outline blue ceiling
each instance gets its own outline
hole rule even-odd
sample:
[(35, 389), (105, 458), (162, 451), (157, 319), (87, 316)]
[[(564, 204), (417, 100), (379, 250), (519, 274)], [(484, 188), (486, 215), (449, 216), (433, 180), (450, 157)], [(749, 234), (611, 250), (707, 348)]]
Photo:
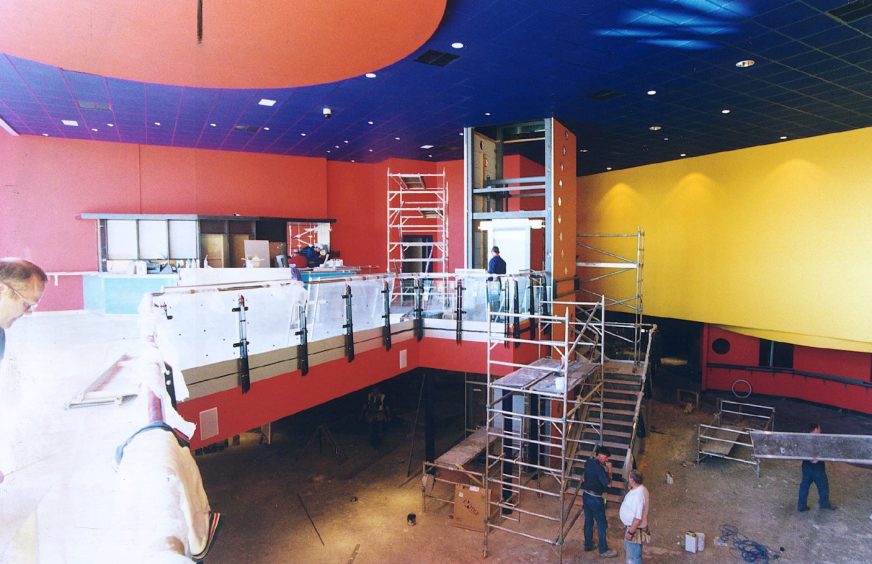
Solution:
[[(441, 160), (462, 159), (461, 128), (556, 117), (578, 135), (580, 175), (711, 153), (872, 126), (872, 15), (844, 21), (827, 12), (847, 5), (872, 8), (872, 0), (450, 0), (443, 21), (434, 35), (418, 50), (393, 65), (373, 70), (375, 78), (358, 77), (318, 86), (267, 90), (214, 89), (140, 83), (56, 68), (5, 53), (0, 56), (0, 117), (20, 134), (170, 146), (322, 157), (340, 161), (377, 162), (389, 157)], [(460, 56), (443, 68), (414, 61), (430, 49)], [(272, 108), (257, 104), (263, 97), (278, 101)], [(757, 64), (739, 69), (735, 63), (750, 58)], [(332, 108), (333, 119), (322, 118), (323, 106)], [(63, 126), (63, 120), (77, 120), (79, 126)]]

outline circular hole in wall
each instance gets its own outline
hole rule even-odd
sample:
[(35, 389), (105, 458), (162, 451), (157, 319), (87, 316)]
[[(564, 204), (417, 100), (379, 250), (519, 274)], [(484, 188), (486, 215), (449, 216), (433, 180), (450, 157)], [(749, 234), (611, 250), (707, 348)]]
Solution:
[(728, 353), (731, 349), (731, 345), (729, 341), (722, 338), (717, 338), (712, 344), (712, 350), (719, 355), (723, 355)]
[(558, 181), (558, 187), (563, 187), (563, 181), (564, 180), (560, 179)]
[(558, 214), (557, 220), (558, 224), (561, 224), (562, 222), (562, 217), (559, 215)]
[(560, 197), (559, 196), (557, 202), (558, 206), (562, 206), (562, 198)]
[(563, 172), (564, 170), (564, 163), (561, 162), (559, 166), (560, 171)]
[(567, 150), (565, 146), (565, 144), (562, 148), (562, 154), (564, 157), (567, 153)]

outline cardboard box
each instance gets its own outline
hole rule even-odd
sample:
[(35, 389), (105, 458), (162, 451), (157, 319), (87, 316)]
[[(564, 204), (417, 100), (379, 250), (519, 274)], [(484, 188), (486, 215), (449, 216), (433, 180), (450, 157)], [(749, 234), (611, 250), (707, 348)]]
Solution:
[[(454, 509), (452, 524), (455, 526), (483, 533), (485, 526), (485, 518), (487, 514), (487, 505), (484, 495), (484, 489), (480, 487), (466, 484), (455, 484)], [(490, 490), (491, 498), (495, 503), (497, 499), (497, 490)]]
[(685, 551), (692, 553), (703, 552), (705, 545), (705, 534), (701, 532), (687, 531), (685, 538)]

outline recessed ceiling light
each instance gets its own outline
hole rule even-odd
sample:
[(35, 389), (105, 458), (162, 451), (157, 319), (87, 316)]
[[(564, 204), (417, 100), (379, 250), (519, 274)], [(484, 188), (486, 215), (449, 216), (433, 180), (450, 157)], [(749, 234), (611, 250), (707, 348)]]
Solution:
[(263, 130), (268, 131), (270, 130), (270, 127), (263, 127)]
[(331, 153), (332, 151), (328, 149), (329, 150), (326, 150), (327, 153)]
[(338, 145), (334, 145), (334, 148), (338, 149), (341, 147)]
[(426, 144), (419, 147), (422, 149), (430, 149), (434, 147), (434, 145), (430, 144)]
[(305, 137), (307, 134), (303, 132), (301, 132), (300, 135), (301, 136)]
[(353, 159), (350, 161), (353, 163), (357, 162)]
[(276, 100), (264, 98), (257, 103), (260, 105), (270, 107), (274, 106), (277, 102)]
[(465, 135), (464, 134), (462, 131), (458, 134), (461, 136)]
[(217, 124), (215, 123), (210, 123), (210, 125), (209, 123), (210, 127), (217, 127)]
[(731, 110), (727, 108), (723, 109), (721, 111), (722, 114), (727, 114), (731, 113)]
[(664, 137), (663, 139), (664, 141), (668, 141), (669, 139), (669, 137)]
[(587, 153), (589, 149), (583, 148), (579, 150), (581, 151), (579, 152), (583, 153)]
[(432, 154), (428, 154), (428, 158), (432, 158), (433, 156)]
[(647, 95), (652, 96), (653, 96), (657, 94), (657, 91), (652, 89), (647, 91)]
[(40, 135), (47, 137), (50, 135), (47, 133), (43, 133)]
[(736, 63), (736, 67), (741, 68), (745, 68), (753, 66), (756, 63), (755, 60), (748, 59), (746, 60), (741, 60)]
[(370, 120), (371, 121), (366, 122), (369, 124), (367, 125), (373, 125), (374, 123), (374, 122)]
[(485, 112), (484, 115), (487, 116), (491, 116), (491, 112)]
[(465, 45), (461, 42), (455, 42), (451, 44), (451, 47), (455, 49), (462, 49), (464, 46)]
[(402, 138), (398, 137), (395, 137), (395, 140), (399, 140)]
[(370, 149), (367, 151), (372, 152), (373, 152), (373, 149)]
[(376, 73), (372, 72), (368, 72), (370, 73), (366, 73), (365, 76), (366, 78), (371, 79), (376, 78)]
[(779, 137), (779, 139), (784, 140), (788, 139), (789, 138), (785, 135), (783, 135)]
[(658, 131), (662, 129), (662, 126), (658, 125), (653, 125), (649, 127), (649, 130), (654, 131)]
[(98, 132), (98, 129), (96, 128), (91, 128), (91, 131), (94, 132)]
[(160, 126), (161, 124), (161, 122), (155, 121), (154, 124), (156, 126)]
[(686, 157), (686, 153), (682, 153), (681, 152), (680, 157)]
[(607, 172), (608, 171), (611, 171), (612, 169), (612, 167), (606, 167)]
[(63, 125), (68, 126), (75, 127), (79, 125), (77, 120), (61, 120)]
[(350, 142), (347, 140), (342, 141), (346, 144), (347, 144)]
[(106, 125), (109, 127), (114, 127), (114, 124), (112, 123), (107, 123)]

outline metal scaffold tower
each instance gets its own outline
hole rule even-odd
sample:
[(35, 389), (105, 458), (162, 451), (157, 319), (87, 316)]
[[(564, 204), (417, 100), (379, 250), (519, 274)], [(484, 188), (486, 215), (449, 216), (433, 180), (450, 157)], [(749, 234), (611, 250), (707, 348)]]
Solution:
[[(580, 284), (579, 295), (581, 299), (595, 299), (601, 296), (605, 296), (605, 304), (608, 311), (627, 314), (631, 317), (625, 323), (615, 322), (608, 323), (610, 334), (615, 344), (623, 348), (632, 348), (632, 361), (639, 363), (644, 360), (645, 354), (642, 331), (643, 311), (644, 229), (638, 228), (635, 233), (623, 234), (577, 234), (577, 246), (581, 251), (581, 259), (578, 263)], [(609, 281), (616, 290), (607, 295), (602, 290), (604, 280), (619, 276), (621, 280)], [(608, 356), (613, 357), (615, 351), (609, 351)]]
[(387, 266), (391, 273), (434, 273), (447, 271), (448, 249), (448, 188), (444, 169), (440, 174), (395, 173), (388, 170), (387, 177)]
[[(487, 370), (485, 498), (489, 506), (485, 522), (484, 552), (487, 556), (489, 537), (498, 531), (518, 535), (557, 547), (562, 562), (562, 548), (573, 526), (583, 512), (580, 479), (584, 462), (584, 432), (591, 432), (602, 437), (604, 334), (604, 298), (596, 302), (550, 302), (551, 308), (566, 306), (564, 315), (536, 315), (489, 311), (489, 318)], [(501, 330), (503, 318), (516, 316), (536, 323), (541, 338), (536, 340)], [(529, 364), (519, 364), (509, 361), (502, 352), (523, 344), (542, 346), (543, 357)]]

